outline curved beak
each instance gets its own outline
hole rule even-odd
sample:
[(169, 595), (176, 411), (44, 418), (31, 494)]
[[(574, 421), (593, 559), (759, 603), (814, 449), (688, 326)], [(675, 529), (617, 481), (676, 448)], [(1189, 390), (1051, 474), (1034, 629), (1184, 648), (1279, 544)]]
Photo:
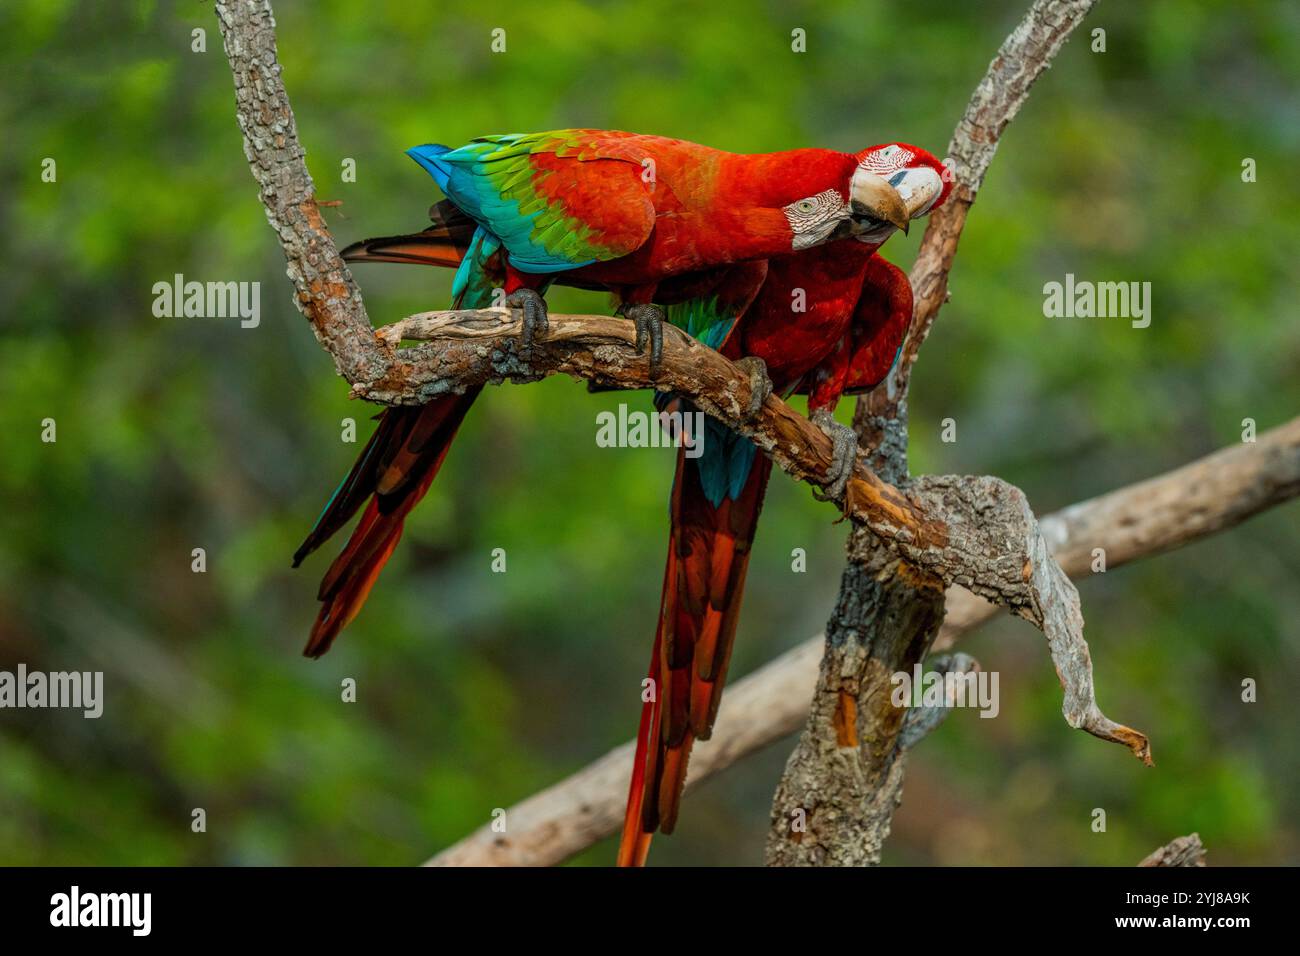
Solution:
[(854, 217), (866, 217), (890, 224), (907, 233), (910, 219), (905, 201), (896, 188), (883, 178), (859, 166), (853, 173), (850, 188), (850, 202), (851, 212)]
[(890, 181), (903, 199), (909, 219), (915, 219), (928, 213), (943, 191), (943, 183), (938, 173), (932, 167), (922, 166), (904, 169), (891, 177)]

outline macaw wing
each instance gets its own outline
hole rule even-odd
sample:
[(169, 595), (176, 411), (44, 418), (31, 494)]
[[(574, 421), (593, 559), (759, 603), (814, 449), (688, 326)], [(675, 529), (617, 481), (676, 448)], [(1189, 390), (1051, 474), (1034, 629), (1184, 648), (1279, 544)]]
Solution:
[(656, 212), (645, 183), (641, 180), (643, 152), (634, 145), (635, 138), (580, 130), (484, 137), (454, 150), (434, 144), (415, 147), (407, 152), (432, 175), (449, 198), (502, 243), (513, 266), (523, 272), (544, 273), (564, 271), (629, 255), (644, 244), (653, 230)]
[(899, 356), (913, 315), (913, 292), (906, 273), (877, 254), (871, 258), (863, 288), (849, 331), (850, 351), (843, 394), (853, 395), (870, 391), (886, 378)]
[(810, 407), (833, 407), (840, 396), (870, 392), (888, 375), (900, 353), (913, 314), (913, 293), (906, 273), (877, 254), (870, 259), (850, 325), (843, 338), (818, 366), (805, 375), (794, 393), (810, 395)]

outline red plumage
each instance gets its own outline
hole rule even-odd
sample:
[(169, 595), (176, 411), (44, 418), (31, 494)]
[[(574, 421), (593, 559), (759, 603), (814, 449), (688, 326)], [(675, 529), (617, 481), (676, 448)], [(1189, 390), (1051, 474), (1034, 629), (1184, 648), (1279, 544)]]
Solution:
[[(715, 720), (735, 636), (750, 551), (772, 464), (765, 456), (757, 455), (740, 496), (715, 506), (705, 494), (692, 460), (679, 448), (670, 510), (671, 532), (658, 623), (649, 671), (656, 697), (644, 703), (617, 863), (624, 866), (643, 865), (654, 831), (673, 832), (693, 741), (709, 738)], [(808, 392), (810, 408), (832, 409), (846, 389), (870, 390), (887, 375), (912, 316), (912, 292), (905, 274), (876, 253), (876, 246), (848, 240), (767, 261), (763, 284), (721, 350), (728, 357), (756, 356), (765, 360), (775, 393)], [(691, 289), (723, 297), (748, 288), (753, 270), (737, 270)], [(804, 290), (807, 309), (792, 320), (791, 304), (795, 290)]]
[(388, 408), (382, 415), (380, 425), (316, 526), (295, 556), (294, 566), (348, 521), (364, 501), (365, 509), (346, 546), (334, 560), (320, 584), (318, 599), (322, 604), (303, 654), (314, 659), (327, 651), (340, 631), (355, 617), (401, 537), (405, 518), (425, 495), (442, 464), (465, 414), (481, 389), (476, 388), (459, 395), (449, 395), (418, 407)]
[[(755, 155), (734, 154), (674, 139), (618, 132), (574, 130), (478, 141), (466, 147), (479, 159), (469, 162), (442, 147), (418, 147), (411, 153), (444, 184), (450, 199), (433, 207), (434, 225), (421, 234), (366, 241), (343, 251), (347, 260), (416, 262), (449, 266), (464, 257), (476, 230), (500, 230), (501, 248), (488, 259), (471, 264), (479, 279), (457, 305), (488, 306), (489, 279), (500, 277), (505, 293), (542, 288), (551, 280), (607, 288), (626, 304), (651, 303), (660, 282), (683, 273), (713, 269), (789, 251), (796, 241), (824, 241), (834, 226), (850, 229), (849, 201), (861, 160), (852, 154), (810, 149)], [(305, 653), (318, 657), (356, 614), (399, 539), (404, 518), (425, 493), (478, 389), (471, 394), (439, 398), (418, 410), (386, 410), (373, 438), (295, 556), (295, 565), (344, 525), (373, 494), (373, 500), (321, 586), (321, 609)], [(824, 219), (816, 228), (790, 211), (791, 204), (815, 196), (832, 197), (837, 218)], [(565, 250), (577, 250), (573, 269), (554, 271), (550, 265), (564, 262)], [(526, 165), (517, 163), (526, 140)], [(496, 202), (482, 202), (494, 190)]]
[[(912, 295), (905, 274), (875, 254), (893, 226), (870, 226), (879, 241), (846, 239), (821, 245), (825, 232), (790, 250), (798, 239), (790, 208), (815, 215), (818, 203), (805, 210), (802, 196), (861, 211), (857, 174), (865, 170), (880, 177), (919, 167), (929, 179), (929, 200), (919, 212), (909, 205), (905, 215), (920, 215), (946, 198), (950, 184), (936, 185), (943, 166), (923, 150), (896, 143), (851, 155), (816, 149), (743, 157), (659, 137), (610, 134), (577, 163), (559, 153), (531, 158), (540, 199), (581, 211), (592, 241), (619, 252), (610, 259), (543, 275), (516, 268), (506, 247), (475, 264), (483, 276), (509, 292), (549, 281), (612, 292), (626, 304), (714, 298), (724, 314), (741, 316), (720, 350), (730, 358), (762, 357), (777, 394), (807, 393), (811, 410), (832, 409), (842, 394), (869, 390), (887, 375), (911, 319)], [(749, 555), (772, 464), (758, 453), (741, 487), (718, 500), (705, 493), (698, 464), (679, 450), (671, 507), (672, 528), (650, 673), (655, 695), (643, 708), (618, 863), (643, 864), (654, 831), (671, 832), (675, 824), (693, 742), (709, 737), (716, 717), (734, 640)], [(367, 504), (362, 519), (320, 586), (322, 608), (306, 651), (318, 657), (357, 612), (400, 537), (404, 518), (428, 490), (478, 389), (461, 396), (446, 396), (418, 409), (389, 409), (362, 455), (294, 559), (296, 564)], [(479, 224), (446, 200), (430, 211), (435, 224), (421, 234), (366, 241), (344, 250), (347, 259), (458, 265)], [(633, 190), (654, 209), (649, 233), (629, 211), (626, 171), (610, 164), (642, 161), (651, 146), (654, 160), (646, 194)], [(803, 311), (791, 308), (797, 293), (806, 299)], [(584, 181), (583, 166), (605, 186)]]

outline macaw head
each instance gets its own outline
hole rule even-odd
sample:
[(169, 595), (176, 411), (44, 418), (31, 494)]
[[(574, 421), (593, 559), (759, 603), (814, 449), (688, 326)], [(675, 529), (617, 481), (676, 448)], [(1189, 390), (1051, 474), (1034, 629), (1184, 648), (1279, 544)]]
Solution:
[[(739, 195), (741, 204), (729, 204), (726, 211), (736, 219), (736, 232), (742, 231), (751, 239), (786, 247), (769, 255), (806, 249), (850, 237), (878, 245), (896, 230), (907, 231), (911, 220), (928, 212), (946, 197), (952, 179), (941, 162), (926, 150), (900, 143), (888, 143), (852, 153), (820, 149), (801, 149), (778, 153), (751, 155), (731, 154), (734, 161), (717, 175), (716, 193), (729, 201)], [(720, 231), (731, 236), (730, 222)]]
[[(952, 187), (952, 176), (940, 160), (923, 148), (903, 143), (888, 143), (867, 148), (856, 154), (828, 154), (842, 158), (848, 168), (831, 163), (829, 168), (805, 161), (799, 150), (786, 155), (797, 158), (802, 169), (812, 170), (813, 176), (828, 174), (839, 183), (793, 201), (783, 200), (782, 211), (792, 234), (792, 248), (796, 251), (843, 238), (855, 238), (865, 243), (880, 245), (896, 230), (907, 232), (911, 220), (925, 215), (945, 200)], [(788, 176), (780, 181), (783, 189), (806, 189), (816, 178)]]
[[(852, 212), (852, 235), (863, 242), (880, 244), (897, 228), (907, 233), (910, 220), (922, 217), (946, 200), (952, 186), (952, 176), (940, 160), (923, 148), (903, 143), (890, 143), (871, 147), (857, 154), (858, 165), (853, 174), (850, 187), (850, 204)], [(895, 200), (901, 201), (902, 211), (897, 209)], [(881, 216), (882, 209), (890, 214)]]

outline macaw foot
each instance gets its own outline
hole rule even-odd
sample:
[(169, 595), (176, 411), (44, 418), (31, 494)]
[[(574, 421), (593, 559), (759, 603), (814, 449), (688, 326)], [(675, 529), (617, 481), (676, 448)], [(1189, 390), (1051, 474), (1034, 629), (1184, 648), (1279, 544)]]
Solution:
[(521, 339), (524, 349), (530, 348), (537, 336), (546, 333), (549, 327), (548, 312), (544, 297), (534, 290), (526, 288), (520, 288), (506, 297), (505, 304), (508, 309), (519, 309), (523, 312), (522, 334)]
[(747, 372), (750, 382), (750, 400), (746, 415), (746, 421), (751, 422), (757, 417), (767, 397), (772, 394), (773, 386), (764, 360), (755, 356), (749, 356), (736, 360), (735, 364)]
[(809, 419), (831, 439), (833, 447), (832, 465), (822, 486), (824, 493), (819, 493), (815, 488), (812, 495), (819, 500), (831, 500), (840, 498), (844, 494), (848, 481), (855, 470), (859, 447), (857, 434), (852, 428), (836, 421), (829, 410), (822, 408), (813, 411)]
[(662, 308), (653, 304), (634, 304), (624, 306), (621, 310), (623, 315), (634, 322), (636, 330), (635, 348), (640, 353), (644, 353), (648, 343), (650, 351), (650, 366), (652, 371), (661, 364), (663, 344), (663, 329), (665, 314)]

